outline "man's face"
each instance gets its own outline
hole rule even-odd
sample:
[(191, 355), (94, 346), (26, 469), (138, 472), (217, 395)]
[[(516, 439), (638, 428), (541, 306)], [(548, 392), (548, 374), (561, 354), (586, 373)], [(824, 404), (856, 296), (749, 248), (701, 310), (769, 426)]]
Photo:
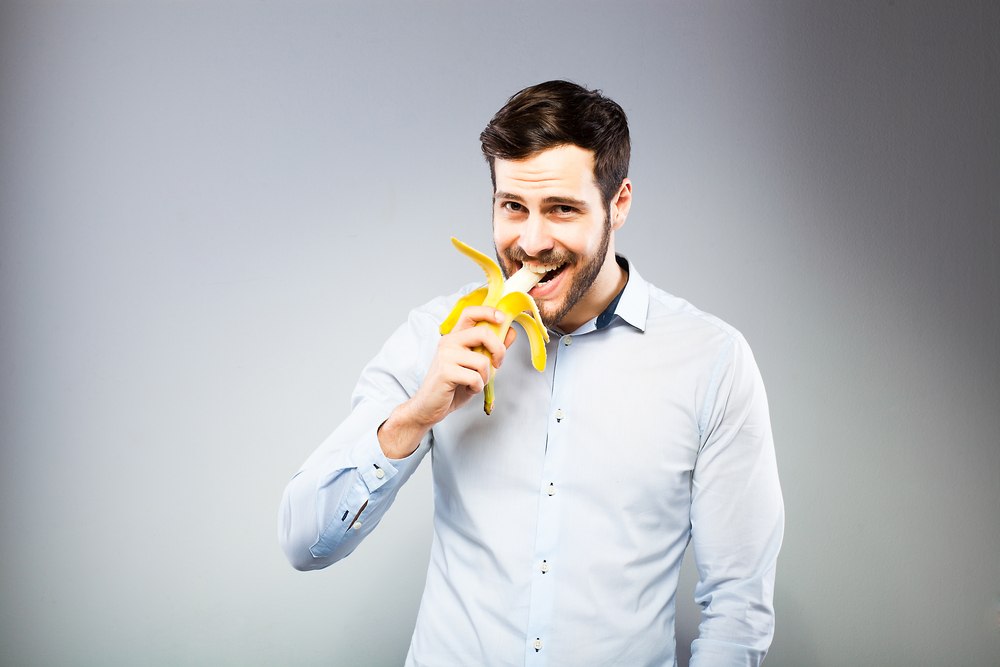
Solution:
[(498, 259), (506, 275), (511, 275), (525, 263), (550, 265), (557, 264), (559, 268), (547, 274), (541, 283), (530, 291), (547, 327), (569, 322), (574, 329), (601, 312), (592, 312), (604, 294), (600, 288), (611, 283), (617, 284), (618, 268), (613, 256), (607, 252), (613, 243), (612, 229), (620, 226), (624, 219), (612, 221), (604, 208), (593, 174), (593, 153), (575, 146), (564, 145), (543, 152), (529, 159), (516, 161), (495, 160), (496, 190), (494, 194), (493, 217), (494, 239)]

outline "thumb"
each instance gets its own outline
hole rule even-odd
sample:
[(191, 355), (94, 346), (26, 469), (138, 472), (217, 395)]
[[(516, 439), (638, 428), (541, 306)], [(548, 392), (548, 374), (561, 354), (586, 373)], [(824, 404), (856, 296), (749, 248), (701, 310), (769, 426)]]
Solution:
[(512, 326), (509, 327), (504, 340), (504, 345), (508, 348), (512, 345), (515, 340), (517, 336), (517, 330)]

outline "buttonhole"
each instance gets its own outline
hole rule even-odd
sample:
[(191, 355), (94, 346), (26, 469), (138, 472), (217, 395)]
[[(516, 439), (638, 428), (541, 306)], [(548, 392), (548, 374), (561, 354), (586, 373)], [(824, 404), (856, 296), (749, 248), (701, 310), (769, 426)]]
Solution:
[[(359, 510), (352, 520), (349, 525), (349, 530), (351, 525), (353, 525), (359, 518), (361, 514), (367, 506), (368, 502), (369, 501), (365, 501), (365, 502)], [(346, 512), (345, 515), (346, 517)]]

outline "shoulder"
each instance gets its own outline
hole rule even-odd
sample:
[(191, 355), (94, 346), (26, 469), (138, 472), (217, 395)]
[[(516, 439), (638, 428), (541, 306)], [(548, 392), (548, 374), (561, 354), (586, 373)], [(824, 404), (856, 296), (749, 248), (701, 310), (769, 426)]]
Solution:
[[(703, 434), (730, 409), (738, 414), (758, 396), (764, 397), (763, 385), (758, 367), (748, 343), (740, 331), (718, 317), (699, 309), (689, 302), (650, 285), (649, 290), (649, 310), (646, 333), (653, 335), (662, 354), (673, 361), (672, 371), (681, 379), (686, 378), (700, 389), (696, 392), (701, 401), (698, 416), (699, 432)], [(766, 406), (766, 397), (760, 404)]]
[(646, 282), (648, 290), (648, 308), (646, 326), (648, 332), (665, 334), (681, 338), (690, 344), (698, 342), (715, 347), (729, 347), (736, 341), (745, 342), (741, 333), (734, 327), (716, 316), (698, 308), (686, 300), (671, 294)]
[(474, 283), (470, 283), (454, 293), (437, 297), (426, 303), (411, 310), (405, 322), (401, 324), (390, 337), (386, 343), (387, 347), (392, 348), (402, 346), (415, 346), (423, 348), (436, 346), (437, 342), (440, 337), (439, 327), (461, 297), (480, 286)]
[(476, 288), (476, 284), (471, 284), (452, 294), (438, 297), (410, 311), (406, 321), (399, 325), (385, 342), (377, 355), (366, 366), (356, 389), (356, 399), (362, 396), (386, 396), (392, 394), (392, 399), (384, 398), (387, 402), (406, 398), (391, 392), (401, 388), (406, 396), (411, 396), (418, 389), (431, 362), (440, 338), (439, 326), (461, 296)]

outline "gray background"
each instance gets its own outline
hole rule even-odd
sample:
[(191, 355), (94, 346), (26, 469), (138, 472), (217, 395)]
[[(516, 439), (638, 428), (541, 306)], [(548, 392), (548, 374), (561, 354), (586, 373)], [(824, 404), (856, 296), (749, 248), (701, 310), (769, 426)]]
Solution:
[[(490, 248), (488, 171), (479, 154), (477, 134), (511, 93), (557, 76), (602, 89), (631, 115), (635, 204), (617, 243), (647, 279), (738, 326), (752, 344), (767, 386), (788, 518), (775, 595), (778, 619), (769, 665), (997, 665), (1000, 654), (1000, 156), (1000, 11), (996, 2), (469, 3), (396, 1), (371, 4), (44, 2), (0, 4), (0, 663), (8, 665), (400, 665), (415, 618), (430, 543), (430, 466), (422, 466), (376, 533), (349, 559), (317, 574), (289, 568), (276, 544), (276, 510), (287, 479), (345, 415), (357, 373), (412, 307), (477, 278), (477, 270), (447, 242), (452, 234), (483, 250)], [(686, 564), (678, 631), (683, 645), (697, 633), (691, 560)]]

